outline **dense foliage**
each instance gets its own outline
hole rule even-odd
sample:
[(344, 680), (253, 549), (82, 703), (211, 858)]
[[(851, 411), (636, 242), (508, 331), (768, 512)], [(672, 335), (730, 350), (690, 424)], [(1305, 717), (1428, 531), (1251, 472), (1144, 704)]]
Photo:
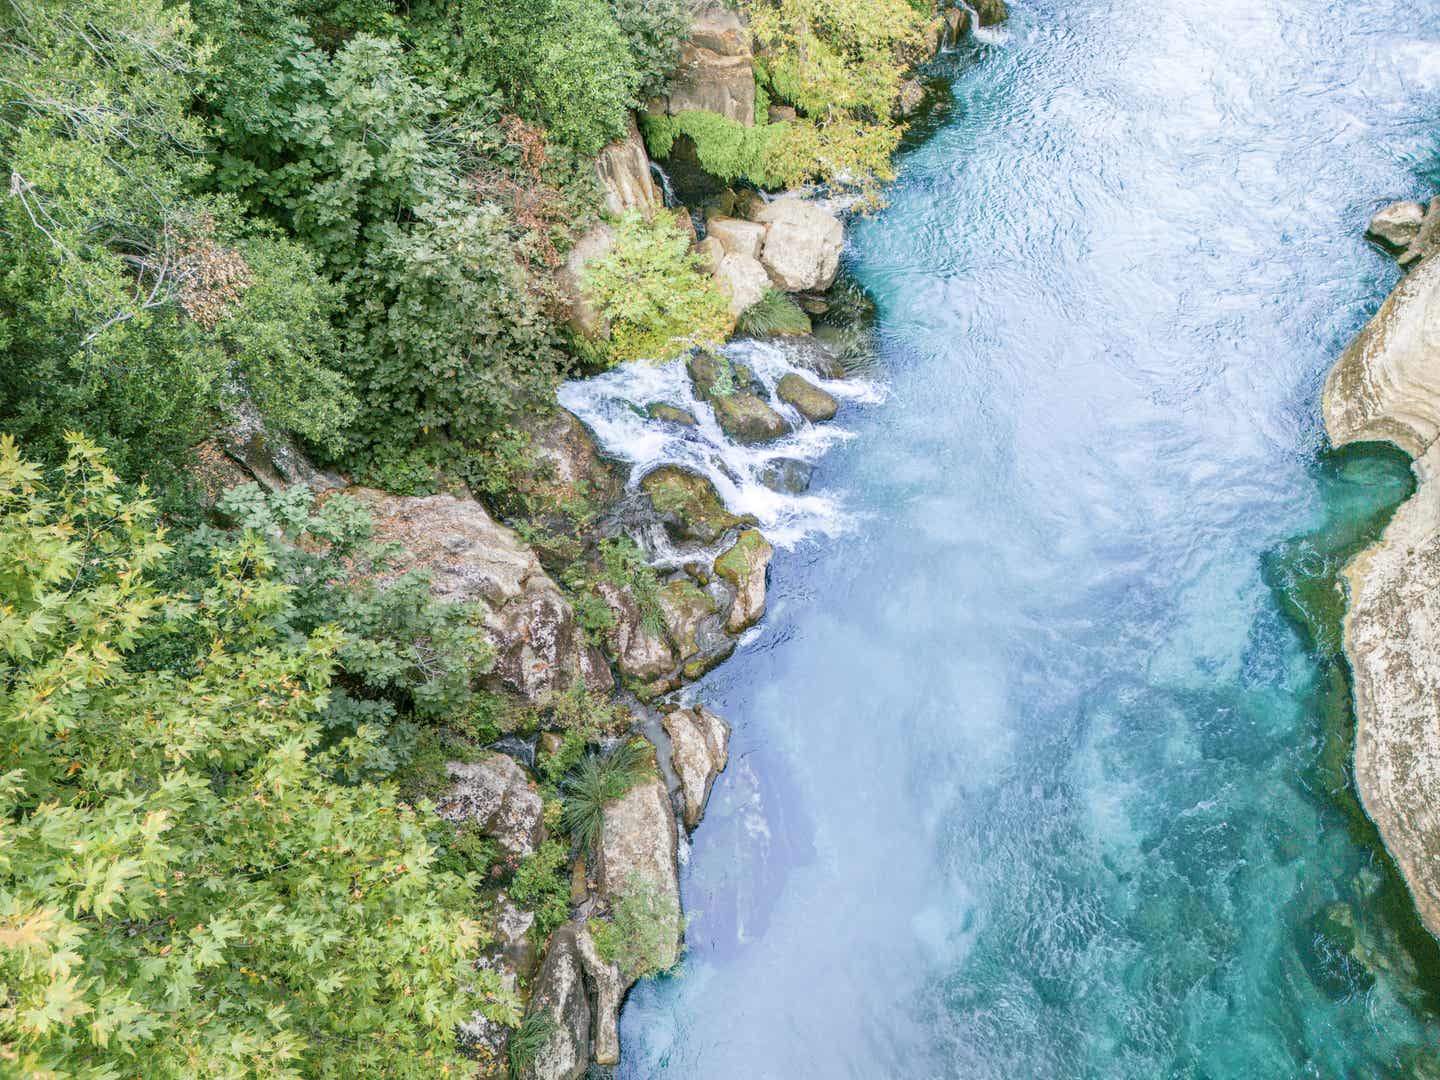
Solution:
[[(330, 625), (298, 637), (276, 626), (293, 595), (259, 545), (246, 541), (216, 560), (210, 585), (194, 603), (163, 594), (154, 579), (170, 551), (150, 501), (127, 497), (92, 445), (74, 440), (61, 476), (52, 481), (0, 439), (0, 735), (7, 747), (0, 871), (0, 1049), (21, 1074), (87, 1077), (431, 1075), (454, 1058), (452, 1030), (484, 989), (499, 1013), (513, 1019), (487, 975), (466, 970), (478, 929), (466, 916), (472, 882), (438, 869), (424, 823), (383, 784), (336, 784), (323, 766), (322, 728), (345, 635)], [(171, 633), (192, 647), (186, 662), (155, 669), (138, 662), (137, 646)]]

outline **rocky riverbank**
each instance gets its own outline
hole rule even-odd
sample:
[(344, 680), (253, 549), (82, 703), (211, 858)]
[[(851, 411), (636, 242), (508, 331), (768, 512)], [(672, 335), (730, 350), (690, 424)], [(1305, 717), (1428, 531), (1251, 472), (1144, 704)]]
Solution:
[(1426, 929), (1440, 937), (1440, 488), (1435, 479), (1440, 460), (1440, 262), (1430, 257), (1440, 232), (1439, 198), (1427, 208), (1408, 202), (1385, 208), (1373, 220), (1368, 234), (1411, 269), (1330, 371), (1324, 387), (1323, 410), (1327, 432), (1335, 446), (1380, 441), (1393, 443), (1413, 457), (1418, 486), (1414, 495), (1397, 510), (1378, 542), (1358, 554), (1343, 570), (1349, 605), (1344, 619), (1343, 644), (1352, 670), (1356, 725), (1354, 772), (1359, 796), (1406, 881)]
[[(344, 477), (317, 471), (283, 439), (239, 424), (218, 441), (229, 462), (215, 487), (248, 476), (275, 490), (296, 483), (349, 495), (371, 511), (376, 537), (400, 552), (389, 573), (425, 572), (438, 599), (472, 606), (493, 656), (483, 687), (522, 721), (483, 754), (445, 764), (448, 787), (436, 801), (440, 816), (496, 845), (512, 866), (564, 859), (571, 883), (557, 927), (544, 933), (543, 914), (516, 881), (486, 895), (492, 934), (475, 961), (525, 1004), (518, 1030), (478, 1013), (459, 1032), (463, 1046), (493, 1076), (516, 1068), (541, 1080), (570, 1080), (619, 1062), (618, 1017), (625, 995), (637, 978), (674, 967), (684, 946), (677, 855), (683, 834), (699, 826), (711, 787), (727, 763), (728, 725), (684, 689), (728, 657), (765, 612), (768, 569), (774, 549), (756, 518), (727, 506), (709, 468), (673, 461), (640, 465), (606, 457), (585, 425), (562, 408), (554, 416), (517, 419), (539, 466), (512, 480), (524, 506), (504, 519), (466, 493), (408, 496), (348, 485)], [(784, 366), (759, 372), (723, 350), (696, 348), (687, 356), (680, 392), (631, 403), (653, 424), (680, 435), (713, 424), (716, 438), (759, 454), (836, 417), (848, 392), (842, 384), (865, 344), (867, 305), (855, 290), (833, 295), (846, 232), (840, 212), (805, 194), (737, 190), (705, 171), (687, 137), (676, 138), (663, 170), (653, 167), (637, 123), (627, 137), (600, 152), (595, 167), (609, 216), (576, 241), (557, 277), (576, 336), (603, 347), (613, 330), (586, 294), (586, 268), (615, 249), (618, 218), (672, 215), (741, 322), (755, 306), (787, 296)], [(710, 111), (741, 127), (755, 124), (757, 44), (741, 15), (722, 2), (700, 2), (667, 96), (650, 105), (662, 117)], [(601, 802), (593, 843), (570, 845), (554, 786), (568, 752), (598, 745), (589, 757), (600, 764), (638, 734), (653, 748)], [(968, 7), (946, 0), (935, 9), (922, 62), (933, 58), (973, 30), (1005, 19), (1003, 0)], [(759, 482), (793, 497), (809, 484), (811, 464), (782, 454), (757, 467)], [(614, 722), (576, 738), (565, 702), (601, 703)], [(926, 103), (927, 85), (916, 75), (895, 106), (900, 117), (913, 115)], [(587, 568), (586, 592), (574, 589), (576, 567)]]

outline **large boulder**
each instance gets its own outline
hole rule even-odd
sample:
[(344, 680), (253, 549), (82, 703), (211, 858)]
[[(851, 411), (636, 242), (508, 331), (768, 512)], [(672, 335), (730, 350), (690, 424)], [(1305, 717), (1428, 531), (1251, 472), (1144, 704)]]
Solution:
[(529, 1009), (531, 1014), (547, 1014), (553, 1024), (549, 1036), (536, 1055), (533, 1074), (536, 1080), (579, 1080), (588, 1069), (590, 1057), (591, 1014), (583, 976), (583, 962), (578, 946), (575, 926), (566, 924), (552, 934), (545, 959), (534, 985)]
[(660, 591), (659, 600), (670, 638), (674, 642), (681, 662), (687, 661), (699, 655), (705, 647), (707, 624), (717, 612), (718, 606), (713, 595), (688, 581), (680, 580), (666, 584)]
[(483, 611), (482, 626), (495, 654), (494, 669), (484, 678), (492, 689), (517, 695), (536, 704), (580, 681), (593, 692), (607, 692), (614, 684), (608, 666), (599, 650), (589, 645), (570, 605), (540, 565), (538, 558), (511, 530), (495, 522), (477, 501), (446, 495), (420, 497), (392, 495), (371, 489), (353, 488), (346, 491), (369, 507), (374, 517), (376, 540), (398, 543), (400, 551), (391, 575), (422, 568), (431, 574), (433, 594), (445, 601), (477, 603)]
[(628, 120), (628, 130), (625, 137), (603, 148), (597, 157), (596, 168), (601, 185), (607, 211), (616, 216), (632, 210), (638, 211), (648, 220), (663, 201), (654, 183), (647, 154), (633, 114)]
[(1418, 235), (1425, 215), (1425, 208), (1420, 203), (1411, 201), (1400, 201), (1384, 207), (1371, 218), (1365, 235), (1393, 253), (1402, 253)]
[(987, 27), (996, 25), (1007, 20), (1010, 15), (1005, 0), (974, 0), (971, 6), (977, 14), (980, 27)]
[[(491, 923), (493, 938), (475, 961), (475, 969), (495, 972), (506, 991), (517, 994), (533, 972), (538, 958), (531, 930), (534, 924), (534, 914), (519, 907), (503, 892), (496, 895)], [(497, 1075), (502, 1071), (511, 1028), (487, 1017), (477, 1010), (469, 1020), (458, 1024), (457, 1035), (467, 1054)]]
[(719, 216), (708, 219), (706, 224), (707, 236), (717, 239), (728, 253), (738, 254), (754, 259), (758, 259), (766, 236), (766, 227), (759, 223), (736, 218)]
[(455, 823), (473, 822), (482, 833), (496, 840), (505, 851), (521, 856), (532, 854), (545, 839), (542, 798), (520, 764), (506, 754), (493, 753), (476, 762), (451, 762), (445, 767), (454, 787), (438, 802), (437, 811), (442, 818)]
[(1327, 377), (1322, 404), (1326, 427), (1336, 444), (1360, 441), (1390, 441), (1417, 458), (1440, 435), (1440, 260), (1426, 260), (1402, 281), (1344, 352)]
[[(675, 816), (663, 781), (656, 775), (634, 786), (623, 797), (606, 804), (601, 832), (598, 886), (603, 903), (611, 907), (627, 890), (639, 887), (652, 891), (659, 909), (679, 925), (680, 905), (676, 857), (677, 843)], [(678, 932), (666, 955), (658, 958), (662, 969), (671, 966), (678, 960), (680, 943)]]
[(756, 216), (756, 220), (768, 226), (760, 260), (776, 285), (787, 291), (824, 291), (834, 282), (844, 242), (844, 228), (836, 216), (813, 203), (797, 197), (789, 196), (770, 201)]
[(337, 473), (317, 467), (289, 434), (270, 429), (249, 397), (242, 395), (227, 404), (225, 423), (217, 433), (215, 441), (221, 451), (255, 481), (270, 491), (280, 491), (296, 484), (304, 484), (317, 493), (344, 487), (345, 479)]
[(682, 46), (676, 69), (671, 73), (663, 103), (664, 111), (673, 116), (688, 111), (714, 112), (745, 126), (753, 126), (755, 110), (755, 86), (750, 31), (742, 15), (723, 0), (700, 0), (694, 10), (689, 38)]
[(739, 633), (758, 622), (764, 613), (766, 601), (766, 577), (774, 549), (759, 531), (750, 528), (739, 535), (734, 545), (715, 560), (714, 569), (717, 575), (731, 584), (736, 593), (726, 623), (726, 629), (731, 633)]
[(748, 255), (731, 252), (723, 256), (715, 271), (716, 281), (728, 297), (731, 314), (737, 318), (746, 310), (760, 301), (772, 283), (765, 269), (756, 259)]
[(834, 417), (838, 410), (838, 402), (832, 395), (797, 374), (787, 373), (777, 383), (775, 395), (795, 408), (810, 422), (828, 421)]
[(702, 706), (687, 709), (678, 709), (664, 715), (661, 722), (671, 742), (671, 763), (679, 782), (683, 806), (683, 817), (686, 828), (692, 831), (700, 821), (714, 781), (728, 762), (729, 726), (723, 719)]

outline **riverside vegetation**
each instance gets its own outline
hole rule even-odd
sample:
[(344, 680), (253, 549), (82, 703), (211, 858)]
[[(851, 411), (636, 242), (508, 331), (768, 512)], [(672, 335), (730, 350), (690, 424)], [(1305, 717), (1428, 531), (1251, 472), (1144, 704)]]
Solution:
[[(756, 193), (813, 181), (874, 201), (922, 86), (911, 70), (965, 30), (969, 10), (922, 0), (638, 0), (426, 1), (4, 0), (0, 5), (0, 145), (8, 173), (0, 205), (0, 799), (0, 1060), (7, 1075), (91, 1077), (512, 1075), (568, 1078), (617, 1061), (615, 1018), (629, 984), (675, 965), (684, 924), (675, 877), (676, 803), (691, 828), (725, 756), (725, 722), (671, 695), (720, 660), (762, 612), (770, 545), (722, 506), (705, 479), (678, 469), (645, 478), (651, 515), (710, 568), (656, 571), (613, 513), (625, 480), (553, 398), (562, 379), (752, 334), (805, 333), (836, 273), (840, 223), (802, 199), (757, 200)], [(773, 438), (785, 421), (726, 360), (704, 393), (735, 438)], [(648, 153), (670, 160), (709, 235), (698, 240), (692, 214), (660, 205)], [(633, 732), (662, 713), (666, 764)]]

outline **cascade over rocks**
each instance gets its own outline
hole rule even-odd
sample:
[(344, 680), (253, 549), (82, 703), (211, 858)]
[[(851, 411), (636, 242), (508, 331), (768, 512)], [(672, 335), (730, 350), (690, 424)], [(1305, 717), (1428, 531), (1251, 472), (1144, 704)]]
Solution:
[(447, 495), (397, 496), (361, 487), (346, 491), (369, 507), (375, 518), (375, 539), (401, 545), (392, 576), (416, 569), (428, 570), (432, 576), (432, 591), (440, 600), (479, 603), (484, 609), (483, 629), (495, 653), (495, 666), (485, 681), (495, 690), (516, 694), (535, 704), (579, 681), (594, 693), (608, 691), (614, 684), (603, 655), (587, 642), (570, 605), (540, 565), (538, 558), (511, 530), (493, 521), (479, 502)]
[(451, 762), (445, 767), (454, 787), (437, 805), (437, 813), (443, 818), (454, 823), (473, 822), (483, 834), (494, 839), (508, 852), (522, 856), (531, 854), (544, 842), (543, 801), (530, 778), (519, 763), (505, 753), (493, 753), (476, 762)]
[(683, 819), (687, 830), (693, 830), (701, 820), (713, 783), (728, 761), (729, 725), (721, 718), (700, 705), (690, 709), (676, 709), (662, 716), (663, 727), (671, 741), (671, 763), (679, 782), (683, 805)]
[(1406, 881), (1425, 927), (1440, 937), (1440, 487), (1435, 479), (1440, 455), (1440, 261), (1426, 260), (1404, 278), (1340, 358), (1326, 380), (1322, 412), (1334, 445), (1388, 439), (1413, 456), (1420, 483), (1414, 495), (1396, 511), (1378, 542), (1352, 559), (1343, 572), (1349, 597), (1342, 641), (1351, 666), (1356, 717), (1355, 779), (1360, 798)]
[(725, 508), (708, 477), (677, 465), (664, 465), (646, 474), (640, 482), (640, 488), (649, 498), (656, 511), (662, 515), (667, 532), (680, 541), (692, 540), (704, 544), (714, 543), (728, 530), (744, 522)]

